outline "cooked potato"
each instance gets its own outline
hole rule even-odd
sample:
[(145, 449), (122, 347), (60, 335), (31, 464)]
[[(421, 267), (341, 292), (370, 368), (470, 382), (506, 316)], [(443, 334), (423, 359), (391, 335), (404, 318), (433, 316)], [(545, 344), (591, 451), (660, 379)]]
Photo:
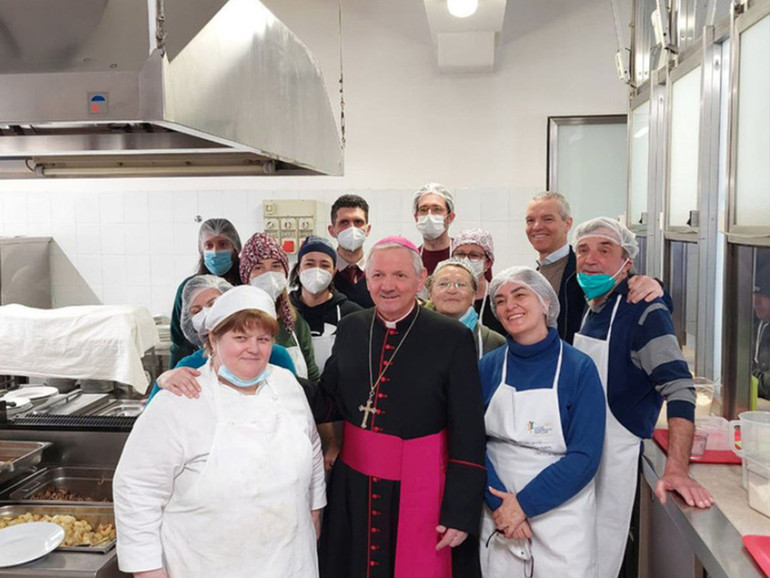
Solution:
[(101, 524), (94, 530), (90, 524), (84, 520), (80, 520), (70, 515), (56, 515), (52, 516), (26, 513), (14, 518), (10, 517), (0, 517), (0, 529), (7, 527), (25, 523), (38, 521), (55, 523), (65, 531), (65, 538), (61, 545), (65, 546), (98, 546), (108, 543), (116, 538), (116, 532), (113, 524)]

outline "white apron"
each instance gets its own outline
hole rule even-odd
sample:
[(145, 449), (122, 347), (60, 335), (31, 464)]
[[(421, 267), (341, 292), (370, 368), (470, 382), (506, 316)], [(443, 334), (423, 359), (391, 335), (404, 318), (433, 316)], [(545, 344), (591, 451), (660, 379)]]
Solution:
[[(320, 373), (322, 373), (326, 362), (330, 356), (336, 336), (337, 325), (324, 323), (322, 335), (313, 335), (312, 339), (315, 361)], [(336, 306), (337, 314), (337, 324), (339, 324), (341, 317), (341, 311), (339, 305)]]
[(309, 491), (312, 469), (312, 451), (310, 442), (302, 428), (281, 404), (268, 381), (259, 386), (256, 395), (243, 397), (236, 412), (230, 406), (225, 416), (221, 398), (225, 394), (212, 371), (207, 382), (213, 387), (217, 414), (217, 424), (211, 449), (199, 480), (183, 495), (174, 493), (164, 511), (161, 532), (165, 566), (171, 578), (185, 578), (223, 576), (230, 578), (316, 578), (318, 574), (315, 535), (310, 512)]
[[(595, 516), (594, 483), (592, 481), (575, 496), (560, 506), (528, 521), (533, 533), (532, 542), (510, 540), (499, 534), (493, 535), (495, 526), (490, 510), (485, 506), (482, 524), (480, 554), (482, 574), (485, 578), (520, 578), (533, 576), (543, 578), (565, 577), (576, 578), (595, 576)], [(491, 401), (485, 415), (488, 455), (505, 487), (514, 492), (520, 491), (543, 470), (563, 458), (567, 449), (561, 425), (558, 395), (558, 382), (562, 363), (563, 343), (560, 343), (560, 351), (555, 375), (551, 388), (520, 391), (506, 384), (508, 350), (504, 359), (500, 384)]]
[[(617, 578), (625, 552), (637, 483), (641, 438), (630, 432), (616, 419), (607, 404), (606, 411), (606, 429), (602, 457), (596, 477), (597, 533), (597, 544), (601, 545), (597, 553), (598, 571), (597, 578)], [(606, 341), (575, 333), (573, 345), (593, 359), (597, 368), (604, 389), (606, 400), (610, 340), (615, 317), (623, 297), (618, 294), (613, 309)], [(587, 312), (580, 329), (585, 323)]]
[(287, 347), (285, 347), (295, 367), (296, 375), (299, 377), (306, 379), (308, 378), (308, 367), (302, 351), (299, 345), (299, 342), (294, 331), (292, 329), (292, 336), (296, 345)]

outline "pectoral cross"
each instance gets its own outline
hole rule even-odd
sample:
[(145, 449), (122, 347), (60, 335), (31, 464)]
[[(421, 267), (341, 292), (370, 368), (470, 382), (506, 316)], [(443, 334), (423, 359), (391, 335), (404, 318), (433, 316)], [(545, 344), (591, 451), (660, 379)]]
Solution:
[(364, 413), (363, 419), (361, 424), (361, 428), (366, 429), (367, 427), (366, 423), (370, 415), (376, 413), (376, 409), (372, 405), (372, 400), (368, 398), (366, 405), (359, 405), (358, 409)]

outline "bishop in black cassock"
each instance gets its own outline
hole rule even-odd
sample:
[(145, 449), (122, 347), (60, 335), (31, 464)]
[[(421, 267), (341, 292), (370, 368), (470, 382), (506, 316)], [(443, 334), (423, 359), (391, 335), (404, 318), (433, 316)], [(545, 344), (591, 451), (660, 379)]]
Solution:
[[(346, 430), (341, 457), (334, 465), (328, 484), (328, 506), (325, 511), (320, 546), (320, 570), (322, 578), (390, 577), (395, 576), (400, 507), (402, 482), (382, 476), (367, 475), (351, 466), (352, 460), (346, 458), (346, 442), (354, 439), (349, 433), (384, 434), (405, 440), (416, 440), (446, 431), (445, 459), (441, 465), (443, 492), (431, 529), (438, 525), (467, 532), (469, 537), (451, 552), (451, 570), (434, 578), (472, 578), (480, 576), (478, 560), (478, 528), (486, 477), (484, 465), (485, 435), (482, 396), (472, 333), (457, 321), (420, 307), (416, 304), (406, 317), (396, 322), (387, 322), (371, 309), (349, 315), (340, 321), (332, 354), (326, 365), (313, 407), (318, 422), (344, 420)], [(373, 412), (364, 412), (371, 386), (383, 374), (371, 397)], [(418, 577), (420, 573), (413, 570), (402, 575)], [(375, 461), (380, 457), (369, 452), (368, 459)], [(361, 427), (365, 414), (368, 418), (365, 429)], [(435, 544), (442, 536), (435, 533)]]

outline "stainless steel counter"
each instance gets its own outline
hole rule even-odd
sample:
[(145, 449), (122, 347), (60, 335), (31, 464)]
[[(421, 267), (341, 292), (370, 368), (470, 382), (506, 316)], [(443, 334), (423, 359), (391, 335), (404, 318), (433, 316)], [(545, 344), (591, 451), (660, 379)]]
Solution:
[[(690, 552), (711, 578), (761, 578), (765, 576), (742, 545), (740, 532), (720, 508), (721, 503), (727, 505), (733, 511), (740, 511), (741, 515), (752, 519), (754, 523), (751, 527), (754, 532), (770, 534), (770, 519), (755, 512), (757, 518), (753, 518), (752, 511), (745, 503), (745, 512), (740, 506), (741, 501), (745, 502), (745, 491), (741, 486), (740, 466), (725, 466), (701, 464), (691, 466), (691, 475), (713, 494), (716, 502), (709, 510), (700, 510), (689, 506), (676, 495), (670, 493), (666, 504), (662, 506), (655, 500), (646, 504), (644, 497), (650, 493), (642, 491), (642, 520), (647, 520), (648, 532), (642, 532), (642, 548), (640, 569), (644, 566), (645, 551), (654, 564), (660, 564), (661, 552), (655, 552), (656, 544), (666, 543), (675, 544), (680, 536), (684, 541), (681, 547), (690, 549), (678, 556), (679, 560), (686, 560)], [(647, 490), (653, 490), (665, 467), (666, 456), (654, 441), (648, 440), (644, 442), (644, 455), (642, 459), (642, 478), (648, 486)], [(653, 576), (660, 575), (660, 569), (651, 570), (639, 574)], [(655, 531), (649, 531), (649, 524), (656, 525)], [(716, 473), (721, 467), (723, 476)]]
[(5, 568), (0, 568), (0, 576), (51, 578), (126, 578), (130, 576), (118, 570), (116, 553), (114, 549), (107, 554), (62, 552), (55, 551), (40, 559), (22, 565)]
[[(0, 439), (39, 441), (49, 441), (53, 444), (43, 452), (43, 462), (54, 466), (94, 466), (115, 467), (128, 434), (123, 432), (71, 431), (51, 431), (28, 429), (0, 429)], [(26, 564), (0, 569), (0, 576), (47, 578), (126, 578), (130, 575), (119, 572), (115, 548), (106, 553), (87, 553), (55, 551), (40, 559)], [(2, 487), (10, 486), (18, 482), (17, 479)]]

